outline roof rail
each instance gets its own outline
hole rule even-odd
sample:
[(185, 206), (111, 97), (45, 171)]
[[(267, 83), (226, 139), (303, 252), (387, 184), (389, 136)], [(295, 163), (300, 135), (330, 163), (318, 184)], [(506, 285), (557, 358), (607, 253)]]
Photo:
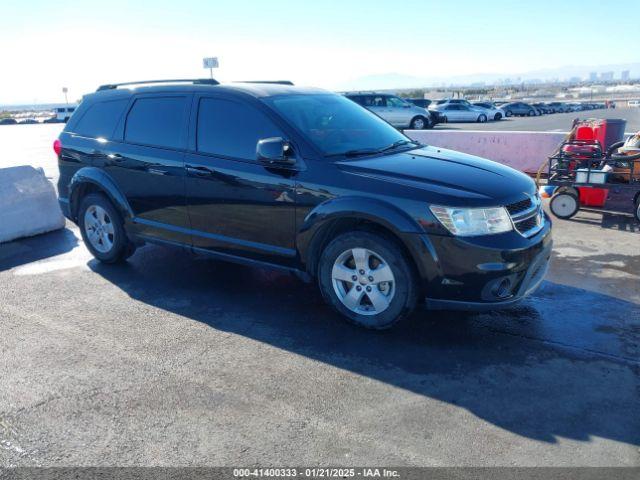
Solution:
[(217, 85), (220, 83), (214, 79), (208, 79), (178, 79), (158, 80), (138, 81), (109, 84), (102, 85), (96, 90), (99, 91), (117, 89), (118, 87), (131, 85), (150, 84), (182, 83), (202, 84), (207, 85)]
[(294, 85), (292, 81), (286, 80), (267, 80), (263, 81), (259, 80), (252, 80), (248, 81), (235, 81), (232, 83), (241, 83), (262, 84), (273, 84), (288, 85), (292, 86)]

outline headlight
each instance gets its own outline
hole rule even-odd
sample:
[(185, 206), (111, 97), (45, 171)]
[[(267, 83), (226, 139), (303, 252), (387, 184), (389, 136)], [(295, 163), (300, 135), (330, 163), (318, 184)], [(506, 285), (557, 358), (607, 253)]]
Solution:
[(459, 236), (476, 236), (501, 233), (511, 231), (513, 227), (509, 214), (504, 207), (486, 208), (461, 208), (437, 206), (431, 206), (430, 209), (443, 226), (453, 234)]

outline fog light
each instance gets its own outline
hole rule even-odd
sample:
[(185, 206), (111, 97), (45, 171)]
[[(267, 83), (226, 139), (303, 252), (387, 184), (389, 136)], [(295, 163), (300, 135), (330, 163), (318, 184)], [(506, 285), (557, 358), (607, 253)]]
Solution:
[(499, 298), (503, 298), (508, 297), (511, 293), (511, 282), (509, 278), (505, 278), (496, 286), (494, 288), (492, 292), (495, 296)]

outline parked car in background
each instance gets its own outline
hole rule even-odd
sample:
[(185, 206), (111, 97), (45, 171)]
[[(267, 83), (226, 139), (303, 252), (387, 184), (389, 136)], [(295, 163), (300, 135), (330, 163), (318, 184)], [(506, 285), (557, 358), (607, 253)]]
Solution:
[(32, 118), (28, 118), (23, 120), (17, 123), (22, 124), (37, 124), (41, 123)]
[(11, 118), (2, 118), (4, 119), (0, 119), (0, 125), (13, 125), (17, 124), (17, 121), (15, 119)]
[(630, 107), (636, 108), (640, 107), (640, 100), (630, 100), (627, 102), (627, 106)]
[(419, 107), (427, 109), (432, 102), (431, 100), (422, 98), (406, 98), (407, 101)]
[(477, 310), (511, 306), (533, 292), (543, 280), (552, 251), (551, 222), (542, 207), (535, 183), (522, 172), (481, 158), (415, 142), (366, 109), (340, 95), (316, 89), (277, 84), (238, 83), (222, 85), (196, 80), (194, 84), (121, 88), (110, 84), (87, 96), (53, 145), (59, 165), (58, 198), (64, 215), (78, 225), (86, 247), (97, 260), (109, 264), (124, 261), (146, 242), (173, 245), (225, 260), (286, 269), (309, 281), (316, 280), (324, 300), (351, 323), (373, 329), (387, 328), (412, 313), (420, 300), (432, 308)]
[(434, 124), (429, 113), (426, 109), (409, 102), (394, 95), (373, 93), (346, 93), (345, 96), (351, 100), (373, 112), (397, 128), (406, 128), (418, 130), (431, 128)]
[(44, 120), (43, 123), (49, 124), (52, 123), (64, 123), (63, 121), (59, 120), (58, 119), (55, 115), (54, 117), (51, 117)]
[(498, 121), (505, 117), (505, 113), (504, 110), (498, 107), (491, 102), (474, 102), (472, 105), (475, 107), (484, 109), (486, 111), (488, 118), (494, 120)]
[(443, 123), (452, 122), (478, 122), (482, 123), (488, 121), (488, 115), (486, 110), (481, 108), (476, 108), (460, 103), (450, 103), (452, 102), (444, 104), (443, 106), (437, 106), (436, 109), (442, 117)]
[(442, 99), (432, 102), (429, 106), (429, 110), (440, 110), (450, 104), (458, 104), (467, 106), (472, 108), (472, 104), (468, 100), (464, 99), (457, 99), (445, 98), (447, 99)]
[(564, 111), (570, 112), (574, 112), (581, 111), (582, 109), (581, 105), (577, 103), (570, 102), (566, 102), (568, 103), (565, 103), (566, 110)]
[(550, 102), (546, 105), (553, 109), (553, 113), (564, 113), (567, 111), (566, 107), (563, 103), (559, 102)]
[(526, 103), (522, 102), (511, 102), (500, 107), (505, 111), (505, 115), (508, 117), (513, 116), (534, 116), (538, 115), (536, 109), (532, 106)]
[(531, 105), (536, 108), (538, 110), (543, 114), (548, 114), (553, 113), (553, 110), (546, 104), (542, 102), (538, 102)]
[(75, 107), (60, 107), (55, 109), (56, 117), (58, 121), (66, 123), (69, 119), (77, 107), (73, 106)]

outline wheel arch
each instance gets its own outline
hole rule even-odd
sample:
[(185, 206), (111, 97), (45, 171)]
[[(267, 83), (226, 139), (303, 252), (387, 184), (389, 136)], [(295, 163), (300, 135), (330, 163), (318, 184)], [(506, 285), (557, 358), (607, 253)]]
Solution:
[(133, 217), (133, 212), (125, 196), (120, 190), (113, 179), (102, 170), (94, 167), (84, 167), (76, 172), (72, 178), (69, 185), (69, 194), (70, 214), (73, 220), (77, 222), (79, 206), (83, 197), (90, 193), (102, 193), (107, 196), (122, 215), (124, 219), (129, 219)]
[(434, 275), (433, 270), (430, 274), (425, 270), (431, 270), (426, 264), (432, 256), (433, 246), (425, 244), (424, 231), (413, 219), (392, 205), (372, 199), (345, 198), (340, 200), (332, 200), (320, 205), (307, 215), (297, 237), (297, 245), (303, 268), (312, 276), (316, 277), (320, 255), (323, 250), (333, 238), (348, 231), (361, 230), (380, 234), (389, 238), (400, 246), (419, 278)]

